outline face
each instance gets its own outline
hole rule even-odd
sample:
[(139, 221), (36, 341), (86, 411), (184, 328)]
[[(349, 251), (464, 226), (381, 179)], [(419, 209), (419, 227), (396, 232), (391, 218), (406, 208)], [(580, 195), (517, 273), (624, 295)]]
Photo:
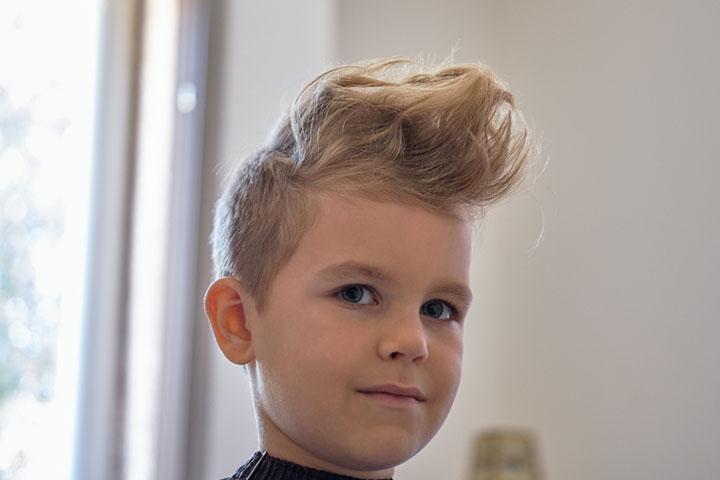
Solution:
[[(248, 327), (251, 332), (254, 360), (248, 365), (263, 445), (271, 454), (306, 465), (357, 477), (374, 478), (391, 476), (393, 467), (412, 457), (434, 436), (449, 412), (459, 384), (462, 353), (462, 322), (470, 302), (468, 286), (471, 243), (471, 229), (466, 223), (412, 206), (363, 200), (349, 200), (329, 194), (320, 197), (318, 222), (306, 233), (294, 255), (273, 281), (267, 306), (262, 315), (249, 314)], [(416, 391), (392, 391), (392, 386)]]

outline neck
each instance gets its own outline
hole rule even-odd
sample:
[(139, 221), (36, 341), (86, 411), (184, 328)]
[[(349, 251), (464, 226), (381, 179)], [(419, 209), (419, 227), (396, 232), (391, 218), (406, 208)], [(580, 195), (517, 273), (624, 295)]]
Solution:
[(263, 412), (259, 411), (257, 416), (259, 436), (260, 449), (265, 451), (272, 457), (296, 464), (315, 470), (355, 479), (386, 479), (391, 478), (394, 472), (394, 468), (367, 471), (349, 468), (334, 463), (314, 454), (296, 443), (271, 421)]

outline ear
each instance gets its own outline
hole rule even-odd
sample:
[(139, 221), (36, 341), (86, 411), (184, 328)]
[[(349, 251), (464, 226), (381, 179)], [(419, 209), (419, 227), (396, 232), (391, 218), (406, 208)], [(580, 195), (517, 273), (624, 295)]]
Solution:
[(236, 364), (244, 365), (254, 360), (254, 352), (252, 342), (252, 338), (247, 315), (248, 310), (247, 303), (251, 301), (243, 286), (237, 279), (230, 277), (222, 277), (215, 280), (207, 289), (204, 300), (204, 307), (205, 313), (211, 325), (217, 344), (227, 359)]

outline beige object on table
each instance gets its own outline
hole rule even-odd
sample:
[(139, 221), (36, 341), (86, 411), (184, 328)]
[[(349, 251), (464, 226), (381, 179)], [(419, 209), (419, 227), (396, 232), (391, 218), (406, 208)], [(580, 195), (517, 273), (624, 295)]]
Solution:
[(475, 439), (471, 480), (542, 480), (536, 435), (529, 430), (515, 429), (494, 429), (480, 432)]

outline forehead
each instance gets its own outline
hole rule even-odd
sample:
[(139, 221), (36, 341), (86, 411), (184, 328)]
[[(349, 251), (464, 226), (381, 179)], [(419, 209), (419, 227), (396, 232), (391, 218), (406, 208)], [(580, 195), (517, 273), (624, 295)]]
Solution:
[(323, 194), (316, 197), (316, 211), (315, 221), (303, 237), (291, 261), (297, 273), (308, 275), (316, 274), (334, 265), (349, 262), (376, 266), (386, 274), (381, 276), (397, 281), (453, 280), (467, 283), (471, 251), (471, 227), (468, 223), (448, 215), (440, 215), (419, 207), (396, 202), (380, 202), (360, 197), (352, 199), (334, 194)]

